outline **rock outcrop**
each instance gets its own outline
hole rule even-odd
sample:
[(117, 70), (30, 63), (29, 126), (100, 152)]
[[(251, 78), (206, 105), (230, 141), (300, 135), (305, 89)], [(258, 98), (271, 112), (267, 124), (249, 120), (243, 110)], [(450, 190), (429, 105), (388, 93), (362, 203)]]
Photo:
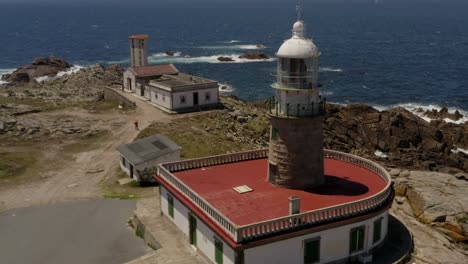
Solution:
[(239, 56), (240, 59), (257, 60), (264, 60), (269, 59), (269, 56), (262, 52), (254, 51), (255, 52), (250, 51), (243, 54), (244, 55)]
[(235, 61), (230, 57), (226, 57), (220, 56), (222, 57), (218, 57), (217, 60), (223, 62), (230, 62)]
[(58, 73), (67, 69), (73, 66), (64, 60), (56, 57), (50, 56), (52, 57), (41, 57), (34, 60), (32, 64), (19, 67), (17, 70), (10, 74), (4, 75), (2, 76), (2, 80), (15, 83), (16, 82), (28, 82), (32, 81), (36, 78), (46, 76), (54, 76)]
[[(324, 120), (325, 142), (326, 147), (365, 156), (369, 158), (378, 159), (384, 162), (387, 166), (426, 170), (440, 170), (446, 172), (457, 172), (468, 171), (467, 157), (462, 154), (451, 153), (455, 149), (454, 140), (458, 143), (457, 147), (464, 148), (466, 139), (466, 125), (447, 124), (443, 125), (452, 127), (447, 134), (437, 126), (427, 122), (403, 108), (395, 108), (380, 112), (372, 107), (364, 105), (349, 105), (345, 107), (331, 104), (327, 107), (328, 113)], [(373, 154), (377, 151), (385, 154), (388, 158), (379, 158)]]
[(121, 87), (122, 83), (122, 76), (124, 69), (117, 65), (106, 67), (99, 65), (84, 68), (73, 74), (61, 76), (62, 77), (39, 83), (35, 82), (23, 83), (12, 83), (6, 86), (3, 90), (6, 94), (2, 95), (22, 99), (34, 99), (41, 100), (54, 104), (59, 104), (63, 102), (73, 102), (94, 101), (102, 99), (103, 95), (103, 88), (108, 87), (117, 86)]
[(434, 172), (412, 171), (402, 171), (394, 176), (395, 188), (398, 196), (405, 197), (412, 209), (414, 216), (420, 221), (431, 226), (454, 242), (468, 243), (468, 213), (465, 208), (468, 203), (468, 181), (454, 177), (448, 174)]

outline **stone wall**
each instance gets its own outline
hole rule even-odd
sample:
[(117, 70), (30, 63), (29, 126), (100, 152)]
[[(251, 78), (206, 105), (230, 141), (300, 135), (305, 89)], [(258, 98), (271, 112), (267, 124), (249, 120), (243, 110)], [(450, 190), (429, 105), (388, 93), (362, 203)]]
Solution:
[(318, 116), (313, 118), (291, 118), (270, 116), (270, 120), (272, 127), (272, 133), (277, 133), (277, 135), (271, 135), (269, 154), (269, 169), (268, 176), (271, 183), (281, 187), (297, 189), (308, 189), (316, 187), (320, 185), (324, 182), (323, 143), (322, 117)]
[(118, 93), (118, 92), (111, 88), (105, 87), (104, 90), (104, 100), (109, 101), (116, 101), (124, 107), (128, 108), (132, 108), (136, 107), (136, 103), (126, 98)]

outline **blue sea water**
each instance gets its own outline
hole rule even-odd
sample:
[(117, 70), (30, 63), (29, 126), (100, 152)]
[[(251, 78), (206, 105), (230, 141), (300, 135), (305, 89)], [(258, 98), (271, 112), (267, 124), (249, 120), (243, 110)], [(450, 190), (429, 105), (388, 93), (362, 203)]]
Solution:
[[(230, 84), (235, 88), (235, 94), (246, 100), (259, 100), (271, 96), (275, 61), (222, 63), (217, 62), (216, 57), (223, 55), (239, 55), (258, 44), (267, 46), (263, 51), (272, 57), (285, 39), (290, 38), (292, 25), (295, 21), (295, 0), (290, 3), (256, 4), (249, 3), (209, 4), (144, 4), (137, 6), (118, 4), (73, 4), (0, 4), (0, 73), (31, 62), (35, 57), (49, 55), (62, 57), (75, 64), (85, 66), (97, 63), (106, 64), (118, 63), (127, 66), (129, 60), (128, 35), (144, 33), (150, 35), (150, 63), (174, 63), (182, 71), (189, 72)], [(434, 105), (451, 107), (468, 111), (468, 3), (384, 3), (376, 4), (370, 3), (306, 3), (304, 19), (307, 25), (307, 35), (313, 38), (321, 53), (321, 73), (320, 78), (329, 101), (341, 103), (365, 103), (378, 106), (407, 105)], [(166, 50), (181, 52), (180, 56), (168, 57), (161, 54)]]

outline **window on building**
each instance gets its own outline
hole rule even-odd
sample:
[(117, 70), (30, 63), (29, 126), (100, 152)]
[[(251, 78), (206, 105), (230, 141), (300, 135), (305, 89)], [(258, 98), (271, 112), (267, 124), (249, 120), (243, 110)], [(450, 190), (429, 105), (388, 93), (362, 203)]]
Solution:
[(205, 96), (205, 100), (208, 101), (212, 100), (211, 99), (211, 95), (210, 92), (206, 92)]
[(364, 244), (365, 228), (366, 227), (362, 226), (360, 227), (354, 228), (351, 230), (350, 239), (350, 251), (351, 253), (359, 251), (363, 249), (364, 248)]
[(125, 167), (126, 167), (126, 161), (125, 157), (122, 156), (121, 158), (122, 166)]
[(170, 195), (168, 193), (167, 197), (168, 203), (168, 213), (171, 218), (174, 218), (174, 198)]
[(181, 95), (180, 98), (180, 102), (181, 104), (185, 104), (186, 102), (186, 97), (183, 95)]
[(162, 97), (162, 101), (166, 101), (164, 100), (166, 99), (164, 95)]
[(218, 264), (222, 264), (223, 262), (223, 244), (219, 239), (215, 238), (214, 240), (215, 248), (215, 262)]
[(320, 261), (320, 238), (316, 238), (304, 241), (304, 263), (307, 264), (312, 263), (316, 263)]
[(158, 100), (158, 94), (156, 92), (154, 96), (156, 100), (157, 98)]
[(278, 130), (276, 128), (272, 127), (271, 132), (271, 138), (274, 142), (275, 141), (278, 139)]
[(380, 241), (381, 237), (382, 221), (382, 217), (374, 222), (373, 235), (373, 243)]

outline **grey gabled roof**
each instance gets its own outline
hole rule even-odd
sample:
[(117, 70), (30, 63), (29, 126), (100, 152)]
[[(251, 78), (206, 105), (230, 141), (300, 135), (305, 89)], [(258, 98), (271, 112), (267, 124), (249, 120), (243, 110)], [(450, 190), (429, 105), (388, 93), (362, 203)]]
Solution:
[(175, 151), (181, 149), (181, 147), (171, 140), (165, 136), (160, 134), (159, 134), (142, 139), (138, 140), (131, 143), (120, 145), (117, 149), (128, 161), (134, 165), (137, 165), (143, 162), (157, 158), (164, 155)]

